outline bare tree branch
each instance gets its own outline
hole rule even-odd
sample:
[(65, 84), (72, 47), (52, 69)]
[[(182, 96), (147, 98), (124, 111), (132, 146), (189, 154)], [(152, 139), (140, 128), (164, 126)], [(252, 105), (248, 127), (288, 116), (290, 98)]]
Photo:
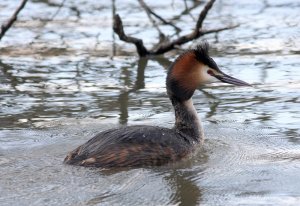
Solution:
[(19, 13), (24, 7), (28, 0), (22, 0), (21, 4), (19, 6), (11, 17), (7, 22), (2, 25), (1, 24), (0, 40), (2, 39), (2, 38), (8, 30), (13, 24), (17, 19), (17, 17)]
[(208, 12), (212, 7), (215, 1), (216, 0), (210, 0), (205, 6), (204, 8), (201, 12), (198, 18), (195, 28), (195, 32), (199, 32), (199, 29), (203, 27), (202, 26), (203, 22), (206, 17)]
[(117, 13), (114, 17), (113, 28), (114, 32), (117, 33), (120, 39), (126, 42), (135, 44), (136, 47), (138, 52), (139, 56), (145, 56), (150, 53), (149, 52), (145, 47), (142, 40), (134, 37), (128, 36), (124, 33), (123, 24), (121, 19)]
[[(202, 10), (199, 15), (195, 26), (191, 33), (184, 35), (180, 36), (176, 39), (172, 41), (170, 41), (158, 42), (152, 49), (148, 50), (144, 45), (142, 39), (134, 38), (136, 37), (127, 36), (124, 31), (121, 18), (120, 19), (119, 15), (115, 15), (114, 19), (114, 23), (113, 27), (116, 34), (117, 33), (120, 39), (126, 42), (135, 44), (136, 47), (138, 52), (139, 56), (154, 55), (162, 54), (175, 48), (183, 44), (198, 38), (206, 34), (218, 32), (234, 28), (238, 26), (238, 25), (215, 29), (207, 30), (202, 30), (202, 26), (205, 19), (209, 11), (212, 7), (215, 1), (216, 0), (209, 0), (206, 4)], [(139, 2), (144, 2), (141, 0), (139, 0)]]

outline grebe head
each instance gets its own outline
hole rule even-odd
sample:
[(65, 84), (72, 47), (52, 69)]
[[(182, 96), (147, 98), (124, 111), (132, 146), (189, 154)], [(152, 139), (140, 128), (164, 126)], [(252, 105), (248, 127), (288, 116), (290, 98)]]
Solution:
[(198, 45), (195, 49), (189, 50), (180, 55), (170, 67), (168, 72), (167, 81), (167, 87), (168, 93), (170, 97), (174, 97), (179, 100), (183, 101), (191, 98), (194, 92), (199, 86), (209, 83), (217, 82), (219, 81), (235, 85), (242, 86), (251, 86), (251, 85), (243, 81), (230, 76), (222, 72), (219, 68), (214, 60), (210, 57), (208, 52), (209, 48), (209, 43), (205, 42)]

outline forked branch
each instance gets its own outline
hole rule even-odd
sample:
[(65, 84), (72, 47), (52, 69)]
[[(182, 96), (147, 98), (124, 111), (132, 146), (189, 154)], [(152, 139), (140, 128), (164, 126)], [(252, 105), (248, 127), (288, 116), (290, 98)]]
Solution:
[(206, 34), (223, 31), (224, 30), (231, 29), (236, 27), (238, 26), (230, 26), (222, 28), (207, 30), (202, 30), (202, 26), (205, 19), (209, 11), (212, 7), (215, 1), (216, 0), (209, 0), (206, 4), (203, 9), (200, 13), (199, 15), (195, 26), (191, 33), (177, 37), (175, 40), (170, 41), (158, 42), (152, 49), (148, 49), (144, 46), (143, 41), (142, 39), (136, 38), (125, 34), (123, 26), (122, 21), (118, 14), (117, 13), (114, 17), (114, 23), (113, 27), (114, 31), (118, 35), (120, 39), (126, 42), (135, 44), (139, 56), (154, 55), (162, 54), (175, 48), (175, 47), (183, 44), (198, 38)]

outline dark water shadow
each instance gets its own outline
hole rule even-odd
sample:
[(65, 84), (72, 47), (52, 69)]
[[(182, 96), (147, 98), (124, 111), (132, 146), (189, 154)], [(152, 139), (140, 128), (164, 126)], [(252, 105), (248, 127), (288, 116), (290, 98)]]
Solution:
[[(182, 206), (189, 205), (199, 205), (203, 199), (203, 193), (201, 187), (197, 183), (197, 179), (201, 178), (201, 174), (204, 172), (209, 159), (209, 152), (202, 148), (198, 150), (191, 156), (187, 159), (177, 162), (166, 165), (160, 166), (153, 166), (138, 168), (124, 168), (102, 169), (95, 169), (99, 174), (107, 177), (118, 174), (124, 172), (128, 172), (134, 170), (138, 173), (141, 169), (149, 171), (152, 177), (164, 179), (166, 184), (164, 187), (172, 188), (172, 194), (167, 201), (169, 205), (178, 205)], [(107, 198), (118, 195), (119, 194), (113, 192), (105, 192), (100, 194), (88, 201), (92, 204), (97, 204), (105, 202)], [(138, 185), (143, 185), (145, 182), (138, 182), (137, 181)], [(136, 191), (128, 191), (131, 192), (138, 192)]]
[(118, 98), (118, 102), (120, 103), (119, 109), (120, 107), (119, 122), (120, 124), (124, 125), (127, 123), (129, 115), (128, 112), (128, 103), (130, 99), (129, 96), (132, 93), (134, 93), (139, 90), (145, 88), (145, 69), (149, 60), (146, 58), (140, 58), (137, 63), (137, 74), (135, 80), (134, 85), (131, 85), (130, 75), (131, 73), (127, 71), (133, 67), (134, 67), (134, 64), (130, 65), (131, 68), (124, 68), (122, 73), (124, 77), (123, 80), (120, 79), (120, 83), (122, 80), (124, 82), (124, 86), (133, 88), (128, 90), (127, 91), (121, 92)]
[(215, 115), (216, 115), (217, 109), (221, 101), (221, 100), (211, 93), (208, 92), (203, 89), (199, 89), (200, 93), (201, 91), (202, 93), (205, 97), (205, 98), (213, 100), (215, 100), (209, 104), (210, 111), (206, 113), (205, 118), (209, 118)]
[[(168, 169), (164, 166), (160, 167), (146, 168), (143, 169), (149, 170), (152, 174), (152, 178), (154, 174), (158, 178), (162, 177), (166, 181), (167, 187), (172, 188), (172, 194), (169, 200), (165, 200), (171, 205), (178, 205), (182, 206), (189, 205), (199, 205), (202, 200), (202, 193), (201, 189), (193, 179), (192, 181), (191, 174), (182, 172), (176, 170), (176, 166), (172, 169)], [(114, 196), (121, 195), (117, 192), (111, 191), (106, 191), (89, 200), (87, 204), (91, 205), (103, 203), (107, 201), (106, 199)], [(117, 169), (98, 170), (101, 175), (108, 176), (115, 175), (122, 172), (126, 172), (130, 170), (140, 170), (136, 168), (120, 168)], [(138, 192), (136, 191), (129, 191), (125, 193), (127, 195), (132, 192)], [(137, 183), (138, 184), (143, 185), (143, 182)], [(169, 168), (173, 166), (168, 166)]]
[[(172, 63), (169, 59), (164, 57), (164, 56), (157, 56), (153, 57), (145, 57), (139, 58), (137, 62), (133, 62), (129, 67), (123, 68), (122, 69), (122, 77), (119, 82), (123, 82), (124, 87), (130, 88), (132, 88), (121, 92), (118, 98), (120, 114), (119, 112), (119, 123), (123, 125), (127, 125), (129, 115), (128, 110), (130, 98), (131, 93), (135, 93), (140, 90), (145, 88), (145, 72), (147, 69), (148, 62), (151, 61), (157, 62), (160, 65), (166, 70)], [(132, 72), (130, 72), (135, 66), (136, 64), (137, 66), (137, 71), (134, 83), (133, 84), (131, 78)]]
[(172, 204), (183, 206), (188, 205), (199, 205), (202, 199), (202, 192), (200, 187), (191, 180), (190, 180), (188, 175), (186, 174), (181, 174), (177, 171), (174, 171), (166, 178), (168, 182), (175, 191), (171, 201), (169, 202)]
[(21, 83), (24, 81), (19, 81), (21, 80), (17, 78), (10, 72), (8, 71), (13, 71), (14, 69), (11, 65), (4, 63), (0, 60), (0, 68), (3, 74), (6, 81), (0, 77), (2, 79), (1, 82), (5, 82), (8, 81), (11, 86), (14, 90), (14, 91), (18, 91), (16, 87), (19, 86), (17, 85)]

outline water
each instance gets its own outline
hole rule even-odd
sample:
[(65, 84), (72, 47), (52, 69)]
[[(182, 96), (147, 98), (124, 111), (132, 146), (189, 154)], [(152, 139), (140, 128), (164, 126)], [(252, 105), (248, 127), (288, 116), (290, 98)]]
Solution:
[[(172, 52), (162, 57), (138, 59), (133, 46), (119, 41), (111, 35), (111, 2), (100, 4), (96, 1), (79, 2), (67, 1), (57, 14), (60, 2), (37, 1), (29, 2), (15, 25), (1, 41), (0, 74), (0, 199), (1, 205), (225, 205), (297, 205), (300, 200), (300, 128), (300, 101), (299, 14), (299, 1), (220, 1), (215, 4), (205, 25), (209, 28), (220, 27), (230, 24), (241, 24), (237, 29), (204, 36), (212, 44), (212, 55), (223, 71), (253, 84), (253, 88), (244, 88), (218, 84), (210, 85), (196, 92), (194, 102), (205, 129), (206, 141), (195, 155), (187, 160), (169, 166), (123, 170), (98, 170), (62, 165), (66, 153), (104, 129), (124, 125), (145, 124), (172, 127), (174, 119), (172, 108), (165, 91), (166, 68), (177, 54)], [(143, 13), (135, 2), (129, 2), (117, 5), (117, 11), (124, 19), (127, 31), (146, 40), (146, 44), (151, 45), (156, 38), (156, 33), (146, 19), (140, 20)], [(150, 3), (151, 7), (170, 18), (185, 6), (176, 1), (170, 8), (170, 2)], [(20, 1), (0, 2), (0, 22), (4, 20)], [(189, 31), (192, 21), (190, 15), (182, 15), (178, 23), (182, 29)], [(191, 11), (195, 17), (200, 10), (201, 5)], [(173, 30), (167, 26), (161, 26), (166, 33)], [(193, 2), (187, 2), (191, 7)]]

